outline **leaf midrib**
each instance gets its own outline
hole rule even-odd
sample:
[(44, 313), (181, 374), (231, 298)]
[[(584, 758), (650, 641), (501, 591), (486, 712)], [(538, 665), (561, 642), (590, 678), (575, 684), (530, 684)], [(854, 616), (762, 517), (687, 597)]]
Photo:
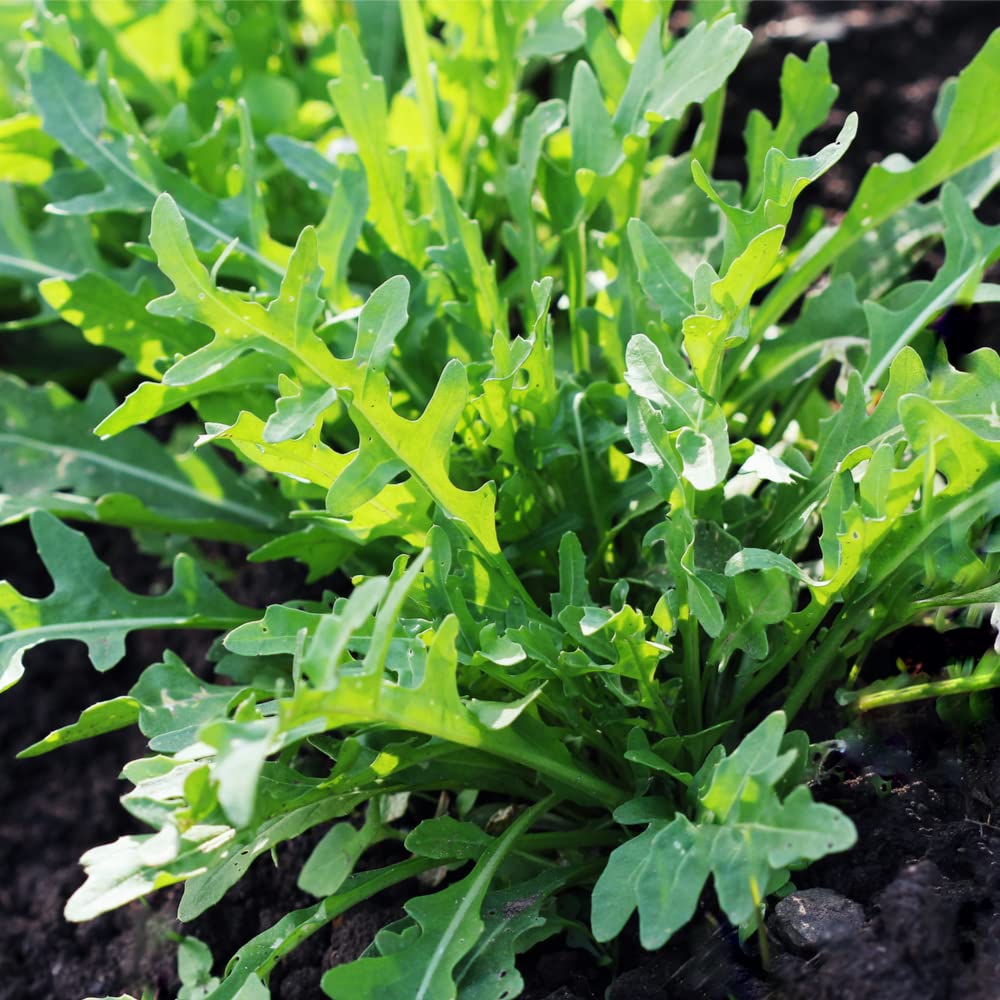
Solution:
[(167, 477), (86, 449), (65, 445), (54, 445), (14, 433), (0, 432), (0, 443), (7, 442), (60, 456), (71, 454), (81, 459), (116, 471), (128, 478), (144, 480), (153, 485), (215, 508), (235, 514), (264, 528), (272, 528), (272, 519), (257, 511), (234, 501), (206, 496), (195, 488), (178, 482)]
[(243, 617), (205, 617), (193, 612), (186, 616), (120, 617), (47, 624), (16, 630), (0, 636), (0, 648), (10, 640), (19, 640), (13, 644), (23, 649), (26, 645), (20, 641), (27, 637), (29, 641), (39, 636), (43, 639), (64, 636), (71, 638), (81, 638), (85, 635), (124, 629), (128, 631), (143, 628), (190, 628), (223, 629), (244, 623)]
[(74, 280), (77, 275), (49, 267), (30, 258), (14, 256), (0, 253), (0, 264), (4, 264), (22, 268), (48, 277), (66, 280)]

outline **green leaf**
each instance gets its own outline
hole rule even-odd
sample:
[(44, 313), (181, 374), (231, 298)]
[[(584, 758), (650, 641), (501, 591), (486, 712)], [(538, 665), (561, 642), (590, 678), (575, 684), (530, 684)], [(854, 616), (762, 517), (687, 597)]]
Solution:
[(215, 422), (235, 420), (248, 404), (256, 407), (272, 403), (272, 393), (275, 380), (273, 362), (263, 354), (249, 354), (237, 358), (221, 370), (190, 386), (167, 385), (161, 382), (143, 382), (112, 412), (94, 428), (96, 434), (106, 438), (189, 404)]
[(788, 867), (851, 847), (857, 838), (853, 824), (834, 807), (815, 803), (807, 787), (797, 786), (782, 803), (774, 789), (798, 754), (794, 749), (781, 754), (785, 723), (783, 714), (777, 711), (746, 736), (729, 757), (724, 755), (696, 778), (696, 784), (705, 786), (699, 798), (704, 810), (696, 824), (680, 813), (669, 822), (654, 820), (644, 832), (616, 849), (596, 885), (592, 902), (592, 927), (598, 941), (610, 940), (620, 933), (633, 911), (639, 910), (640, 939), (645, 949), (659, 948), (691, 918), (710, 873), (722, 908), (732, 922), (740, 925), (752, 919), (766, 895), (786, 880)]
[(652, 404), (650, 408), (660, 421), (663, 430), (670, 432), (683, 466), (683, 476), (698, 490), (708, 490), (723, 482), (730, 463), (728, 432), (725, 416), (717, 403), (668, 368), (656, 346), (644, 335), (638, 334), (630, 340), (626, 354), (627, 366), (625, 380), (638, 396)]
[(219, 982), (211, 974), (213, 959), (211, 951), (202, 941), (192, 937), (184, 937), (178, 943), (178, 974), (182, 984), (182, 988), (178, 995), (178, 1000), (200, 1000)]
[(458, 859), (465, 860), (477, 860), (490, 846), (493, 839), (474, 823), (457, 821), (448, 815), (428, 820), (424, 820), (406, 837), (405, 846), (411, 853), (438, 860)]
[[(350, 393), (350, 412), (362, 437), (359, 449), (331, 487), (326, 508), (332, 515), (344, 517), (374, 498), (402, 468), (408, 471), (447, 515), (454, 520), (509, 579), (513, 577), (501, 556), (494, 522), (492, 486), (485, 484), (473, 492), (457, 488), (448, 476), (448, 447), (469, 395), (465, 367), (454, 359), (446, 366), (433, 396), (416, 422), (400, 416), (390, 404), (387, 377), (370, 367), (370, 352), (377, 344), (363, 336), (349, 361), (334, 357), (320, 338), (303, 325), (293, 330), (278, 320), (275, 307), (283, 302), (281, 295), (269, 309), (244, 301), (232, 292), (213, 287), (208, 273), (196, 258), (182, 220), (170, 197), (164, 194), (154, 207), (152, 240), (161, 268), (175, 284), (175, 293), (150, 305), (157, 314), (181, 315), (213, 326), (216, 335), (212, 343), (176, 363), (163, 377), (166, 384), (189, 385), (214, 374), (247, 350), (260, 350), (291, 369), (305, 382)], [(304, 283), (315, 264), (315, 239), (307, 229), (301, 236), (282, 286), (283, 293)], [(397, 297), (404, 286), (403, 279), (392, 284)], [(384, 352), (384, 339), (378, 342), (379, 360)]]
[(76, 922), (85, 921), (165, 886), (174, 884), (204, 869), (205, 862), (219, 846), (219, 841), (228, 842), (231, 831), (224, 827), (197, 826), (179, 837), (176, 830), (169, 826), (152, 835), (123, 837), (112, 843), (89, 850), (80, 858), (88, 879), (70, 898), (65, 909), (66, 919)]
[(322, 154), (314, 145), (283, 135), (272, 135), (267, 138), (267, 145), (279, 158), (288, 170), (307, 183), (311, 190), (315, 190), (328, 197), (334, 194), (341, 175), (339, 166)]
[(679, 120), (689, 105), (702, 103), (725, 83), (751, 42), (751, 32), (736, 23), (735, 15), (729, 14), (710, 25), (702, 21), (671, 46), (665, 57), (659, 57), (661, 25), (658, 19), (650, 25), (638, 54), (626, 89), (616, 111), (614, 121), (619, 134), (647, 135), (652, 122)]
[(310, 907), (292, 911), (241, 947), (228, 964), (223, 982), (204, 1000), (234, 1000), (248, 981), (260, 983), (260, 977), (266, 978), (277, 962), (303, 941), (353, 907), (381, 891), (425, 871), (433, 863), (418, 859), (411, 859), (377, 870), (358, 873), (349, 877), (339, 892)]
[(178, 908), (178, 917), (183, 921), (193, 920), (221, 899), (230, 888), (238, 882), (256, 859), (284, 841), (300, 835), (318, 824), (349, 814), (362, 801), (369, 796), (365, 792), (346, 796), (327, 795), (322, 801), (300, 807), (261, 822), (254, 827), (225, 842), (221, 848), (216, 848), (207, 871), (204, 863), (187, 877), (183, 895)]
[(334, 1000), (348, 997), (408, 1000), (448, 1000), (456, 995), (455, 968), (472, 949), (483, 932), (485, 925), (480, 913), (491, 882), (504, 858), (520, 837), (551, 804), (551, 799), (544, 799), (523, 813), (484, 853), (468, 876), (439, 893), (413, 899), (404, 907), (419, 928), (419, 935), (400, 951), (376, 958), (363, 958), (327, 971), (322, 980), (323, 991)]
[(139, 705), (132, 697), (122, 696), (107, 701), (97, 702), (84, 709), (76, 723), (55, 730), (43, 739), (20, 751), (17, 755), (18, 759), (38, 756), (69, 744), (124, 728), (134, 724), (139, 719)]
[(769, 647), (767, 628), (784, 621), (793, 610), (792, 597), (786, 576), (783, 572), (766, 570), (759, 573), (743, 573), (734, 577), (731, 595), (727, 601), (727, 621), (713, 649), (713, 658), (717, 657), (720, 663), (725, 663), (736, 649), (745, 650), (753, 659), (761, 660), (767, 655)]
[(524, 986), (522, 977), (515, 967), (516, 956), (558, 932), (557, 922), (546, 917), (541, 911), (551, 896), (570, 879), (572, 872), (557, 872), (543, 873), (531, 880), (508, 888), (491, 892), (485, 896), (482, 908), (484, 929), (473, 949), (458, 964), (455, 976), (459, 994), (469, 1000), (495, 1000), (518, 995)]
[(597, 80), (586, 61), (579, 61), (574, 68), (568, 110), (572, 148), (572, 168), (577, 177), (578, 185), (581, 184), (580, 171), (602, 176), (610, 175), (622, 160), (621, 139), (614, 129), (611, 116), (606, 109)]
[(51, 156), (57, 145), (41, 131), (41, 123), (35, 115), (21, 114), (5, 121), (0, 121), (0, 182), (41, 185), (52, 173)]
[(358, 241), (369, 203), (366, 179), (361, 169), (348, 165), (341, 169), (326, 211), (316, 228), (319, 264), (324, 273), (322, 288), (328, 301), (333, 306), (345, 309), (353, 305), (355, 298), (348, 281), (349, 263)]
[(740, 254), (733, 261), (723, 277), (719, 278), (708, 264), (704, 264), (695, 277), (696, 314), (687, 318), (683, 325), (684, 345), (701, 386), (710, 395), (714, 395), (718, 384), (723, 354), (727, 346), (745, 340), (748, 332), (747, 311), (754, 292), (766, 282), (778, 257), (785, 230), (783, 225), (777, 225), (755, 235)]
[(695, 308), (690, 279), (679, 266), (665, 244), (660, 241), (646, 224), (637, 218), (628, 222), (628, 233), (631, 249), (637, 265), (639, 280), (643, 288), (659, 309), (661, 318), (666, 326), (673, 331), (679, 330), (684, 320), (695, 312)]
[(624, 144), (627, 137), (646, 138), (659, 123), (680, 120), (691, 104), (700, 104), (723, 85), (749, 45), (751, 34), (736, 23), (733, 15), (727, 15), (708, 27), (705, 22), (699, 23), (663, 55), (661, 42), (662, 26), (658, 17), (650, 24), (636, 58), (625, 90), (612, 118), (605, 107), (597, 80), (588, 63), (581, 61), (576, 64), (570, 93), (569, 114), (572, 149), (572, 166), (580, 192), (586, 197), (592, 193), (604, 194), (605, 184), (593, 189), (595, 177), (610, 177), (625, 160)]
[(330, 895), (338, 890), (351, 873), (362, 854), (373, 841), (375, 830), (370, 828), (357, 829), (348, 822), (342, 822), (331, 827), (313, 850), (299, 874), (298, 887), (304, 891), (319, 897)]
[(755, 204), (766, 175), (765, 161), (769, 150), (775, 147), (790, 157), (797, 156), (802, 142), (811, 132), (823, 125), (840, 89), (832, 83), (829, 72), (829, 53), (827, 44), (823, 42), (813, 46), (805, 62), (791, 52), (784, 59), (780, 81), (781, 111), (778, 123), (773, 126), (760, 111), (752, 110), (743, 134), (747, 150), (747, 173), (749, 180), (744, 195), (744, 204)]
[(575, 534), (568, 532), (560, 540), (559, 555), (559, 590), (552, 594), (552, 616), (559, 618), (565, 608), (581, 608), (592, 605), (593, 601), (590, 595), (588, 582), (586, 576), (586, 560), (578, 538)]
[(896, 156), (870, 167), (848, 212), (834, 230), (825, 230), (813, 239), (765, 301), (755, 320), (755, 331), (761, 332), (782, 316), (789, 307), (835, 259), (869, 231), (924, 194), (1000, 146), (1000, 124), (990, 112), (981, 95), (992, 92), (1000, 79), (1000, 29), (993, 32), (973, 61), (959, 75), (946, 125), (932, 149), (914, 165)]
[(406, 157), (404, 151), (390, 149), (387, 139), (388, 132), (385, 86), (381, 77), (373, 76), (356, 37), (346, 25), (342, 25), (337, 35), (337, 49), (341, 62), (341, 75), (329, 84), (330, 95), (347, 132), (357, 145), (358, 153), (365, 170), (370, 198), (370, 217), (393, 250), (404, 258), (416, 261), (423, 255), (419, 229), (407, 220), (404, 209), (406, 202)]
[(52, 594), (42, 599), (24, 598), (6, 581), (0, 585), (0, 691), (13, 685), (24, 675), (23, 656), (30, 649), (52, 639), (76, 638), (85, 643), (94, 668), (106, 672), (124, 656), (126, 635), (141, 628), (165, 629), (190, 628), (227, 629), (245, 620), (251, 612), (229, 599), (211, 583), (189, 556), (179, 555), (174, 563), (174, 581), (169, 591), (159, 596), (147, 597), (132, 594), (115, 581), (109, 569), (96, 558), (85, 536), (66, 527), (45, 511), (31, 515), (31, 528), (39, 554), (55, 584)]
[(549, 58), (571, 52), (584, 44), (585, 36), (582, 30), (576, 25), (557, 15), (539, 19), (534, 23), (518, 47), (517, 54), (520, 59), (541, 58)]
[(782, 712), (774, 712), (744, 738), (737, 749), (720, 763), (713, 774), (711, 785), (700, 798), (701, 804), (724, 822), (734, 808), (743, 798), (757, 798), (756, 786), (773, 787), (792, 764), (795, 755), (778, 754), (785, 728), (785, 718)]
[(150, 740), (150, 749), (163, 753), (174, 753), (182, 750), (194, 743), (202, 726), (227, 712), (230, 705), (240, 698), (242, 691), (238, 688), (207, 683), (194, 675), (179, 657), (167, 650), (163, 662), (147, 667), (130, 692), (130, 696), (139, 706), (138, 724), (141, 731)]
[(836, 139), (813, 156), (789, 158), (781, 149), (773, 148), (766, 154), (763, 171), (764, 180), (758, 201), (752, 210), (729, 204), (715, 191), (706, 173), (697, 160), (692, 162), (692, 173), (696, 184), (719, 206), (729, 222), (726, 241), (726, 261), (732, 261), (744, 253), (757, 235), (774, 226), (788, 226), (795, 200), (804, 188), (824, 174), (844, 155), (856, 135), (858, 120), (853, 112), (847, 118)]
[[(227, 362), (252, 349), (272, 354), (282, 361), (294, 352), (303, 356), (307, 363), (315, 357), (328, 357), (325, 346), (310, 330), (316, 315), (315, 293), (317, 244), (314, 229), (303, 230), (282, 284), (282, 291), (268, 310), (234, 293), (214, 288), (209, 273), (197, 258), (179, 207), (169, 194), (158, 197), (154, 207), (150, 239), (160, 268), (174, 284), (175, 292), (150, 302), (148, 310), (155, 315), (193, 320), (216, 330), (212, 342), (177, 362), (163, 376), (166, 385), (190, 385), (219, 371)], [(296, 304), (295, 291), (300, 291), (307, 299)]]
[(39, 283), (39, 291), (47, 303), (67, 322), (79, 328), (89, 342), (118, 350), (132, 363), (138, 373), (159, 379), (162, 362), (173, 359), (175, 354), (192, 352), (205, 341), (198, 330), (176, 321), (150, 315), (145, 308), (154, 295), (151, 286), (143, 280), (132, 294), (105, 275), (88, 273), (72, 279), (50, 278)]
[(650, 949), (660, 947), (693, 916), (710, 871), (710, 862), (703, 832), (681, 814), (668, 823), (655, 822), (643, 833), (615, 850), (595, 887), (592, 900), (592, 929), (598, 941), (610, 940), (619, 934), (637, 905), (640, 915), (640, 938), (643, 946)]
[(199, 189), (184, 175), (161, 163), (138, 131), (125, 134), (112, 130), (112, 138), (104, 138), (107, 116), (105, 102), (96, 86), (83, 79), (71, 65), (49, 48), (31, 44), (27, 50), (24, 65), (33, 100), (48, 135), (97, 174), (104, 186), (99, 192), (82, 194), (52, 206), (61, 214), (83, 214), (100, 211), (147, 212), (161, 193), (169, 189), (202, 246), (226, 245), (236, 237), (240, 251), (272, 275), (281, 271), (249, 242), (250, 230), (234, 203), (219, 200)]
[(901, 349), (908, 346), (917, 333), (967, 289), (978, 283), (983, 271), (1000, 246), (1000, 227), (986, 227), (978, 223), (956, 187), (950, 184), (945, 186), (941, 196), (942, 210), (946, 219), (945, 234), (945, 261), (933, 280), (912, 303), (901, 309), (892, 309), (876, 302), (867, 302), (864, 307), (870, 333), (871, 347), (863, 375), (868, 384), (878, 384)]
[(33, 229), (28, 226), (12, 185), (0, 181), (0, 277), (10, 278), (24, 283), (32, 288), (40, 281), (46, 279), (71, 280), (84, 270), (102, 271), (107, 269), (96, 250), (89, 228), (84, 220), (64, 217), (52, 217)]
[[(262, 620), (248, 622), (232, 630), (225, 638), (224, 642), (227, 649), (238, 654), (250, 656), (260, 656), (294, 652), (297, 648), (298, 634), (304, 630), (308, 635), (315, 632), (321, 620), (320, 614), (282, 605), (269, 605)], [(337, 614), (338, 624), (341, 617)]]
[(619, 800), (617, 789), (574, 765), (564, 746), (522, 715), (511, 725), (501, 729), (489, 729), (458, 697), (455, 673), (457, 662), (455, 643), (459, 622), (452, 614), (441, 622), (427, 656), (422, 680), (418, 687), (397, 686), (379, 673), (337, 670), (338, 647), (331, 647), (319, 628), (311, 641), (304, 644), (298, 658), (303, 674), (336, 678), (332, 690), (298, 691), (288, 710), (296, 725), (321, 720), (324, 730), (352, 724), (381, 724), (434, 736), (462, 746), (480, 748), (486, 752), (522, 764), (538, 772), (567, 795)]
[(366, 361), (368, 369), (376, 373), (383, 373), (389, 361), (397, 336), (405, 326), (408, 320), (407, 306), (410, 289), (409, 283), (403, 276), (396, 276), (377, 288), (367, 300), (360, 313), (355, 348), (355, 358)]
[(230, 541), (261, 542), (271, 537), (281, 520), (283, 504), (271, 491), (250, 487), (209, 451), (175, 458), (144, 431), (133, 429), (112, 440), (100, 441), (91, 432), (114, 403), (104, 384), (95, 381), (85, 401), (79, 402), (57, 385), (32, 388), (7, 375), (0, 380), (0, 490), (20, 500), (20, 517), (35, 509), (53, 509), (69, 517), (137, 527), (147, 527)]
[(869, 348), (868, 329), (865, 313), (858, 299), (855, 282), (851, 276), (843, 274), (833, 279), (820, 293), (805, 300), (801, 315), (774, 340), (764, 343), (741, 386), (745, 385), (741, 402), (791, 388), (811, 377), (831, 360), (844, 364), (862, 358)]
[(496, 281), (495, 269), (484, 254), (479, 224), (464, 214), (442, 176), (435, 178), (434, 190), (436, 213), (446, 245), (427, 248), (429, 258), (445, 270), (456, 289), (466, 297), (468, 301), (444, 303), (449, 312), (468, 326), (490, 333), (507, 333), (507, 317), (502, 305)]
[(506, 178), (508, 201), (512, 222), (505, 222), (501, 228), (504, 242), (518, 262), (522, 283), (526, 293), (526, 300), (530, 297), (533, 283), (542, 279), (541, 266), (543, 255), (536, 230), (536, 220), (531, 201), (540, 159), (546, 138), (560, 127), (566, 115), (566, 106), (561, 100), (550, 100), (537, 105), (524, 122), (518, 148), (517, 163), (508, 169)]

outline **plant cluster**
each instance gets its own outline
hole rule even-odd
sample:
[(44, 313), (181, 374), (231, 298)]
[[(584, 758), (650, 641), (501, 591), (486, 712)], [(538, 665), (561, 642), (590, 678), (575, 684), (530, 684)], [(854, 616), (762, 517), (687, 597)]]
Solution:
[[(710, 879), (725, 916), (748, 932), (797, 868), (855, 841), (851, 822), (808, 790), (809, 737), (785, 727), (808, 701), (857, 684), (872, 644), (911, 622), (979, 615), (1000, 597), (1000, 359), (983, 348), (953, 367), (931, 323), (947, 308), (998, 298), (982, 273), (1000, 253), (1000, 230), (978, 222), (973, 210), (1000, 179), (1000, 31), (939, 96), (937, 144), (916, 164), (895, 156), (870, 168), (850, 209), (833, 225), (795, 200), (847, 152), (858, 123), (848, 114), (835, 140), (808, 154), (837, 97), (823, 44), (783, 65), (777, 123), (754, 111), (744, 124), (745, 179), (713, 178), (728, 80), (750, 43), (739, 3), (694, 2), (682, 31), (667, 30), (670, 3), (410, 0), (401, 4), (69, 3), (9, 7), (0, 99), (0, 304), (15, 358), (0, 384), (0, 524), (28, 519), (54, 590), (39, 600), (0, 584), (0, 686), (22, 680), (26, 651), (56, 637), (81, 639), (96, 670), (115, 667), (135, 629), (208, 629), (219, 634), (204, 664), (168, 653), (125, 692), (23, 751), (34, 755), (137, 724), (150, 752), (125, 766), (125, 808), (152, 831), (90, 850), (66, 916), (81, 921), (180, 881), (182, 921), (216, 905), (259, 857), (320, 825), (326, 829), (296, 880), (317, 902), (287, 915), (217, 969), (197, 941), (182, 942), (183, 998), (263, 999), (276, 962), (352, 906), (400, 882), (416, 886), (404, 918), (382, 930), (359, 960), (325, 972), (321, 988), (332, 998), (513, 998), (522, 990), (516, 956), (557, 933), (599, 948), (617, 937), (636, 910), (642, 946), (657, 949), (691, 918)], [(203, 541), (242, 545), (253, 562), (294, 558), (330, 588), (323, 599), (245, 608), (218, 589)], [(131, 528), (147, 550), (175, 555), (172, 588), (152, 597), (130, 593), (66, 520)], [(931, 280), (909, 280), (914, 265), (943, 240), (943, 260)]]

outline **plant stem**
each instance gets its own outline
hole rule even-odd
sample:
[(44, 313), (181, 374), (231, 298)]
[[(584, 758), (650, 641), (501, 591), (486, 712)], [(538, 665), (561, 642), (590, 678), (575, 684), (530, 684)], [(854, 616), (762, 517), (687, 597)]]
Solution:
[(882, 691), (860, 696), (857, 702), (858, 710), (863, 712), (899, 704), (932, 698), (960, 695), (1000, 688), (1000, 672), (995, 671), (991, 673), (976, 676), (955, 678), (939, 681), (920, 683), (902, 689)]
[(690, 732), (699, 732), (702, 728), (702, 698), (698, 630), (698, 623), (691, 615), (690, 607), (686, 607), (679, 622), (683, 638), (683, 676), (686, 713)]
[(707, 174), (711, 174), (714, 167), (721, 127), (727, 87), (723, 86), (708, 98), (702, 105), (702, 121), (697, 133), (691, 153), (692, 160), (698, 160)]
[(765, 447), (771, 448), (780, 441), (785, 431), (796, 415), (800, 408), (821, 380), (825, 370), (821, 367), (815, 371), (811, 377), (801, 382), (794, 390), (791, 396), (782, 407), (779, 415), (765, 442)]
[[(573, 417), (581, 463), (581, 468), (584, 486), (593, 522), (593, 527), (597, 538), (605, 538), (607, 531), (606, 522), (601, 508), (597, 500), (590, 464), (590, 455), (584, 437), (580, 409), (584, 396), (584, 392), (580, 391), (575, 394), (573, 402)], [(603, 553), (597, 552), (594, 557), (599, 559)]]
[(525, 850), (540, 851), (579, 847), (614, 846), (622, 842), (621, 834), (613, 830), (598, 830), (585, 829), (572, 831), (556, 831), (522, 836), (521, 844)]
[(569, 303), (569, 317), (573, 365), (575, 372), (582, 374), (590, 372), (590, 346), (587, 331), (580, 325), (578, 313), (586, 304), (586, 233), (585, 222), (581, 222), (575, 231), (570, 230), (563, 234), (565, 239), (566, 292)]
[(852, 614), (843, 611), (838, 619), (830, 629), (808, 661), (803, 672), (794, 685), (784, 704), (784, 711), (789, 722), (793, 719), (806, 700), (822, 681), (830, 663), (840, 651), (844, 641), (850, 633), (858, 618), (867, 614), (869, 606), (865, 605), (860, 608), (855, 608)]
[(741, 712), (747, 704), (774, 680), (785, 666), (793, 659), (805, 644), (819, 625), (826, 610), (825, 606), (814, 604), (807, 611), (807, 617), (801, 627), (797, 628), (770, 660), (767, 660), (742, 689), (734, 694), (730, 701), (726, 715), (731, 718)]

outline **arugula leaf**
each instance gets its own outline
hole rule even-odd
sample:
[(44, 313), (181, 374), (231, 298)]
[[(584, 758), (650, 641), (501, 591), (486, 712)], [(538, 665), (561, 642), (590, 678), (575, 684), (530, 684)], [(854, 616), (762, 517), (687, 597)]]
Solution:
[(781, 110), (777, 124), (772, 125), (762, 113), (756, 110), (750, 111), (744, 131), (748, 180), (744, 195), (744, 205), (757, 201), (767, 174), (765, 163), (769, 149), (777, 149), (792, 157), (797, 156), (802, 142), (808, 135), (823, 124), (839, 92), (839, 88), (832, 82), (829, 72), (829, 53), (826, 42), (813, 46), (805, 62), (790, 52), (783, 62), (780, 82)]
[(909, 343), (931, 318), (962, 294), (963, 289), (977, 285), (986, 265), (1000, 247), (1000, 235), (995, 227), (986, 227), (979, 224), (955, 187), (949, 184), (945, 186), (941, 196), (942, 210), (945, 216), (945, 263), (933, 280), (914, 302), (899, 310), (892, 310), (876, 302), (865, 303), (865, 312), (870, 332), (871, 348), (863, 375), (870, 384), (877, 384), (901, 348)]
[(0, 181), (0, 276), (27, 283), (32, 286), (43, 279), (72, 280), (84, 269), (103, 270), (105, 266), (96, 251), (87, 226), (82, 220), (56, 217), (48, 220), (43, 224), (30, 230), (27, 225), (13, 185)]
[(357, 146), (358, 154), (364, 166), (370, 198), (371, 217), (376, 226), (385, 233), (388, 245), (405, 259), (420, 260), (420, 229), (405, 218), (406, 191), (405, 156), (404, 151), (390, 149), (387, 140), (387, 127), (385, 86), (381, 78), (373, 76), (355, 34), (345, 25), (340, 28), (337, 37), (337, 50), (341, 60), (341, 75), (329, 84), (330, 95), (345, 127)]
[(433, 863), (420, 859), (412, 859), (378, 870), (358, 873), (350, 877), (339, 891), (314, 906), (293, 911), (239, 949), (227, 965), (224, 980), (205, 1000), (236, 1000), (248, 982), (259, 982), (266, 977), (279, 960), (303, 941), (352, 907), (389, 887), (426, 871)]
[(469, 875), (452, 886), (432, 896), (419, 897), (406, 904), (406, 910), (419, 928), (420, 934), (399, 951), (376, 958), (364, 958), (330, 970), (323, 976), (322, 987), (327, 996), (334, 998), (383, 996), (423, 1000), (456, 996), (455, 967), (470, 951), (485, 927), (480, 913), (491, 879), (517, 840), (553, 803), (553, 798), (546, 798), (522, 813), (507, 830), (486, 850)]
[(136, 371), (148, 377), (159, 378), (162, 372), (161, 365), (176, 355), (190, 353), (204, 342), (197, 330), (173, 320), (151, 316), (145, 308), (154, 296), (151, 285), (143, 279), (132, 293), (106, 276), (87, 272), (75, 278), (47, 278), (39, 283), (39, 292), (46, 302), (66, 321), (79, 328), (89, 343), (107, 346), (119, 351), (134, 365)]
[(0, 636), (0, 685), (6, 690), (24, 676), (23, 655), (31, 648), (55, 638), (78, 638), (86, 644), (93, 667), (106, 672), (124, 656), (126, 634), (138, 628), (229, 628), (250, 616), (249, 610), (233, 602), (213, 585), (189, 556), (179, 554), (174, 563), (174, 581), (169, 591), (159, 596), (146, 597), (132, 594), (114, 580), (109, 569), (97, 559), (84, 536), (64, 526), (48, 512), (40, 511), (30, 515), (31, 529), (41, 558), (56, 585), (51, 595), (40, 599), (22, 597), (7, 581), (0, 584), (0, 610), (3, 632)]
[(5, 471), (0, 476), (0, 514), (9, 503), (13, 510), (7, 521), (23, 518), (33, 509), (45, 509), (72, 518), (139, 527), (152, 527), (204, 537), (258, 543), (270, 537), (281, 520), (283, 503), (267, 490), (249, 487), (211, 453), (174, 458), (145, 432), (133, 429), (110, 441), (99, 441), (89, 432), (113, 404), (113, 397), (102, 383), (94, 383), (86, 400), (78, 402), (56, 384), (32, 389), (12, 377), (1, 377), (0, 382), (0, 460)]
[(0, 182), (38, 185), (46, 181), (52, 172), (51, 157), (56, 144), (41, 132), (41, 123), (36, 115), (21, 114), (0, 122)]
[[(82, 194), (51, 205), (52, 212), (71, 215), (102, 211), (147, 212), (160, 194), (168, 189), (174, 194), (185, 216), (204, 245), (229, 244), (235, 237), (239, 250), (272, 274), (280, 274), (280, 268), (250, 243), (250, 229), (233, 204), (211, 197), (178, 172), (161, 163), (135, 126), (106, 140), (102, 135), (108, 117), (105, 101), (96, 86), (83, 79), (73, 67), (52, 50), (36, 44), (27, 48), (24, 64), (27, 80), (46, 133), (100, 176), (104, 188), (97, 193)], [(123, 103), (119, 92), (111, 90), (113, 101)], [(134, 123), (130, 113), (124, 112), (130, 126)], [(117, 118), (125, 110), (120, 106), (115, 108)]]
[(102, 702), (98, 702), (86, 708), (81, 714), (77, 722), (53, 731), (48, 736), (24, 749), (17, 755), (19, 759), (28, 758), (41, 755), (72, 743), (125, 728), (137, 722), (139, 717), (139, 705), (132, 697), (122, 696)]
[(978, 54), (959, 76), (946, 125), (935, 146), (917, 164), (903, 163), (897, 157), (871, 167), (865, 177), (848, 213), (838, 224), (836, 231), (825, 230), (816, 236), (791, 269), (768, 296), (755, 320), (755, 330), (763, 331), (782, 314), (837, 257), (866, 233), (904, 207), (961, 170), (990, 153), (1000, 144), (1000, 127), (988, 113), (981, 98), (996, 81), (1000, 43), (1000, 31), (994, 31)]
[(806, 787), (798, 786), (782, 801), (774, 788), (793, 762), (795, 752), (780, 753), (785, 725), (784, 713), (775, 712), (749, 733), (731, 755), (721, 757), (700, 784), (698, 823), (679, 813), (671, 822), (655, 821), (641, 834), (615, 850), (595, 887), (592, 909), (593, 931), (598, 940), (609, 940), (618, 934), (633, 911), (638, 908), (642, 946), (657, 949), (692, 917), (708, 876), (712, 874), (722, 909), (734, 923), (746, 923), (760, 906), (765, 895), (786, 881), (788, 866), (851, 847), (857, 836), (852, 823), (833, 807), (815, 803)]

